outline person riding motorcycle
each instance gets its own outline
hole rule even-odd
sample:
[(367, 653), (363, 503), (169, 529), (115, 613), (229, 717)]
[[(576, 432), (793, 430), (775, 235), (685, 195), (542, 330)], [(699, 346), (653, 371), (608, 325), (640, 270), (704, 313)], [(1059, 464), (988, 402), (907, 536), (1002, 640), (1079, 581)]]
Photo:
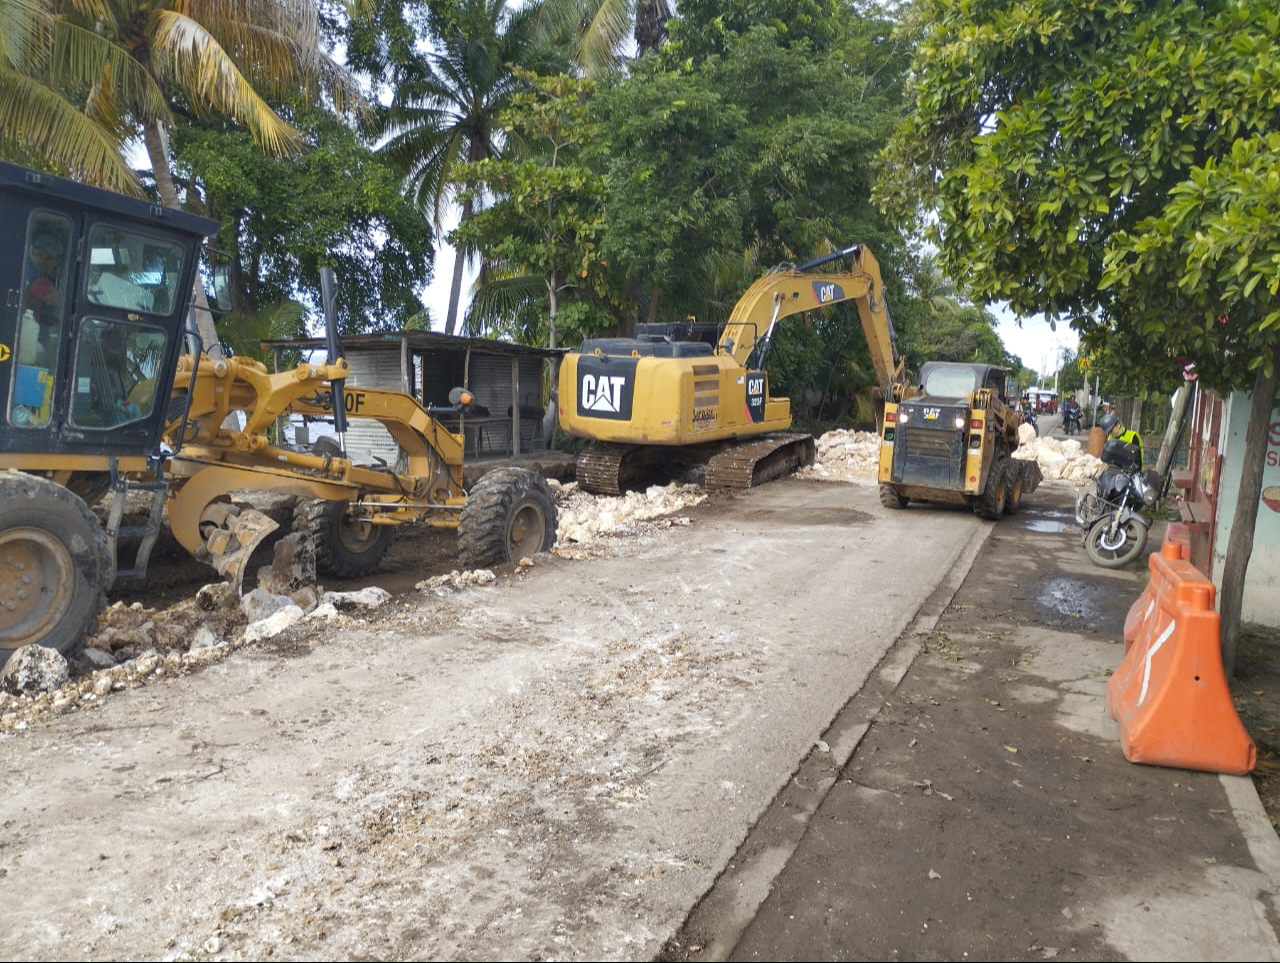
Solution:
[(1068, 433), (1073, 433), (1080, 430), (1081, 426), (1081, 414), (1079, 405), (1074, 399), (1068, 398), (1063, 404), (1062, 408), (1063, 414), (1062, 422), (1064, 431)]
[(1141, 436), (1137, 432), (1127, 428), (1121, 424), (1118, 416), (1112, 413), (1108, 413), (1099, 420), (1099, 424), (1108, 440), (1115, 439), (1127, 444), (1132, 444), (1136, 446), (1138, 454), (1139, 466), (1143, 461), (1143, 448)]

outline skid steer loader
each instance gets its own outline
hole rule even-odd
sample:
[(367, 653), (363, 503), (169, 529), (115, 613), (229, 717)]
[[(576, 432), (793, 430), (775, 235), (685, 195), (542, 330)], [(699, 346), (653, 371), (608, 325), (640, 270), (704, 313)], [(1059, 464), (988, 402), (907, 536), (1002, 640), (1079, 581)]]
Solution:
[[(331, 274), (322, 275), (329, 345), (328, 360), (273, 374), (255, 360), (204, 351), (189, 319), (201, 243), (218, 229), (217, 222), (0, 162), (0, 222), (10, 225), (0, 249), (0, 550), (0, 665), (17, 646), (35, 643), (68, 651), (91, 626), (115, 580), (143, 578), (165, 515), (178, 543), (240, 587), (251, 552), (278, 524), (230, 501), (232, 491), (288, 493), (300, 499), (294, 527), (314, 534), (319, 571), (349, 578), (375, 570), (398, 524), (413, 522), (458, 529), (461, 561), (467, 567), (496, 565), (552, 547), (556, 528), (556, 506), (545, 480), (531, 472), (508, 468), (484, 475), (469, 493), (463, 490), (463, 441), (406, 394), (369, 388), (345, 389), (346, 366), (334, 319)], [(403, 450), (402, 470), (355, 464), (344, 449), (347, 418), (379, 420)], [(338, 441), (302, 451), (273, 439), (274, 422), (295, 413), (332, 420)], [(145, 525), (124, 526), (126, 497), (141, 491), (152, 498)], [(128, 566), (117, 554), (125, 540), (139, 548)], [(454, 404), (470, 404), (469, 392), (453, 390)], [(90, 508), (103, 500), (105, 523)]]

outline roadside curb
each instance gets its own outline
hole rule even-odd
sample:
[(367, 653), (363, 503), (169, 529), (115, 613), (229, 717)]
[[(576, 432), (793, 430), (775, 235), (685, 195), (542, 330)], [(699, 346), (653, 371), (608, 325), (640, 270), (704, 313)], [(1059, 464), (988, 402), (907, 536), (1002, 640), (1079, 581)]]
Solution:
[[(724, 868), (675, 932), (696, 931), (702, 941), (696, 949), (698, 961), (727, 960), (803, 839), (811, 821), (890, 696), (897, 689), (924, 648), (924, 642), (959, 591), (996, 524), (981, 522), (944, 581), (925, 599), (906, 628), (883, 655), (859, 690), (843, 705), (788, 780), (749, 829), (731, 862)], [(691, 949), (668, 941), (659, 959), (684, 959)]]

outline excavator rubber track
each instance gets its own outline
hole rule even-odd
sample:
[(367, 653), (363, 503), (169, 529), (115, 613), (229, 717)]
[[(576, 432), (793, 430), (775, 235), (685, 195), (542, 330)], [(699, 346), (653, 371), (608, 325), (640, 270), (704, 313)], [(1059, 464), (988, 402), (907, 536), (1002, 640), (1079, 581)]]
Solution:
[(628, 456), (638, 455), (643, 446), (602, 443), (591, 443), (576, 458), (576, 477), (580, 488), (593, 494), (610, 495), (621, 495), (635, 467), (627, 462)]
[(707, 463), (704, 486), (709, 491), (744, 490), (763, 484), (790, 473), (800, 467), (813, 464), (816, 456), (816, 442), (811, 435), (793, 433), (770, 435), (754, 441), (734, 445), (712, 457)]

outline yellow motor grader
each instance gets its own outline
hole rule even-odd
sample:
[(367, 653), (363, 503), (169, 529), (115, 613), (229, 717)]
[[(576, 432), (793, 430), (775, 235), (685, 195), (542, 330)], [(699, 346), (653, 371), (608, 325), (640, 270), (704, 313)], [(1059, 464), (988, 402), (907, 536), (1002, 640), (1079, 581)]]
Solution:
[[(328, 360), (273, 374), (255, 360), (205, 351), (193, 329), (190, 302), (201, 244), (218, 229), (217, 222), (0, 162), (0, 218), (11, 227), (0, 245), (0, 384), (4, 391), (0, 423), (0, 664), (14, 648), (33, 643), (68, 651), (83, 637), (116, 579), (143, 578), (166, 512), (175, 540), (239, 587), (252, 551), (278, 524), (256, 510), (239, 508), (229, 497), (235, 491), (286, 493), (300, 498), (294, 527), (315, 535), (317, 567), (324, 574), (350, 578), (375, 570), (398, 524), (413, 522), (458, 529), (461, 562), (468, 567), (496, 565), (551, 548), (556, 530), (556, 505), (544, 479), (519, 468), (490, 471), (468, 492), (463, 489), (463, 441), (412, 398), (394, 391), (345, 388), (347, 369), (334, 321), (331, 275), (322, 275), (329, 340)], [(405, 454), (398, 467), (357, 464), (344, 450), (347, 418), (372, 418), (384, 425)], [(276, 440), (273, 425), (293, 413), (333, 420), (337, 436), (304, 450)], [(126, 498), (136, 492), (150, 493), (151, 508), (144, 525), (124, 525)], [(125, 542), (139, 546), (128, 568), (117, 557)], [(475, 399), (459, 387), (450, 398), (462, 410)], [(105, 523), (89, 507), (105, 498)]]

